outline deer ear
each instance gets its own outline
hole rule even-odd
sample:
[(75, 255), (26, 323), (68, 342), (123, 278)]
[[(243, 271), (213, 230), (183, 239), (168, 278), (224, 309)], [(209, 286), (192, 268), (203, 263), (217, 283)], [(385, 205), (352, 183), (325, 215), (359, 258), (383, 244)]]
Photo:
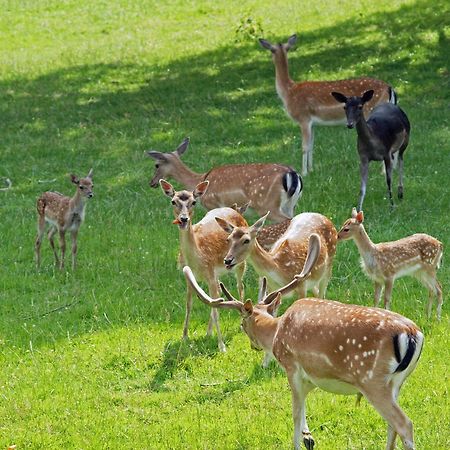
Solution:
[(215, 217), (215, 219), (218, 224), (226, 233), (230, 234), (233, 232), (234, 228), (234, 226), (227, 221), (219, 217)]
[(195, 188), (193, 192), (194, 199), (200, 197), (204, 195), (208, 187), (209, 183), (210, 182), (206, 180), (198, 184)]
[(251, 301), (252, 300), (246, 300), (243, 306), (243, 311), (246, 316), (250, 316), (253, 312), (253, 305)]
[(293, 35), (289, 37), (288, 41), (285, 48), (286, 48), (286, 51), (288, 51), (296, 44), (297, 40), (297, 36), (298, 35), (294, 34)]
[(147, 151), (147, 156), (148, 156), (153, 159), (159, 161), (166, 161), (167, 159), (165, 155), (163, 153), (156, 151), (150, 150), (152, 151)]
[(267, 308), (267, 312), (274, 317), (276, 317), (277, 312), (281, 304), (281, 293), (278, 293), (274, 300), (269, 304)]
[(347, 101), (347, 97), (341, 93), (337, 92), (331, 92), (331, 94), (338, 102), (342, 103), (346, 103)]
[(261, 38), (259, 41), (260, 45), (264, 48), (271, 51), (273, 53), (275, 52), (275, 48), (271, 43), (266, 40)]
[(359, 211), (356, 215), (356, 217), (355, 217), (358, 223), (362, 223), (364, 219), (363, 211)]
[(92, 167), (89, 171), (89, 172), (86, 177), (87, 178), (91, 179), (92, 181), (93, 173), (93, 169)]
[(76, 175), (72, 174), (70, 175), (71, 181), (71, 182), (78, 185), (79, 183), (79, 179)]
[(364, 93), (362, 96), (362, 102), (363, 104), (371, 100), (374, 94), (374, 90), (370, 90), (365, 92)]
[(162, 179), (158, 181), (165, 195), (171, 198), (175, 195), (175, 190), (174, 190), (172, 185), (165, 180), (163, 179)]
[(268, 211), (265, 215), (256, 221), (250, 228), (250, 234), (253, 236), (257, 235), (263, 226), (267, 218), (270, 213), (270, 211)]
[(180, 156), (186, 151), (188, 147), (190, 142), (190, 138), (188, 137), (186, 137), (183, 141), (177, 148), (175, 151), (175, 154), (176, 152), (178, 156)]
[(356, 207), (354, 207), (352, 208), (352, 212), (351, 216), (352, 218), (356, 218), (357, 214), (357, 210)]

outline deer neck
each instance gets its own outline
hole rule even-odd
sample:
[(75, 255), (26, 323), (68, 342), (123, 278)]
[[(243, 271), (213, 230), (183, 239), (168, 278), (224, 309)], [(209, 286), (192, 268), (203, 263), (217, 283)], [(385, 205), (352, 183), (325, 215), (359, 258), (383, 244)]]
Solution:
[(77, 213), (81, 216), (83, 216), (84, 211), (86, 203), (86, 197), (82, 196), (78, 188), (77, 189), (75, 195), (70, 199), (69, 204), (69, 211)]
[(204, 180), (206, 173), (197, 173), (193, 171), (188, 167), (177, 157), (176, 163), (172, 164), (174, 165), (173, 169), (170, 174), (172, 178), (183, 185), (187, 189), (193, 190), (198, 184)]
[(362, 113), (360, 118), (356, 124), (356, 128), (358, 136), (358, 138), (365, 142), (369, 142), (372, 138), (372, 134), (370, 128), (369, 128), (365, 119)]
[(287, 55), (283, 54), (277, 56), (274, 62), (275, 66), (276, 78), (276, 89), (279, 96), (285, 103), (287, 95), (289, 89), (294, 83), (289, 75)]
[(193, 228), (190, 220), (186, 228), (187, 229), (179, 229), (180, 241), (180, 246), (181, 252), (185, 261), (187, 265), (197, 266), (196, 261), (199, 259), (197, 242), (195, 236)]
[(366, 265), (370, 263), (374, 254), (376, 250), (375, 244), (371, 240), (365, 230), (363, 226), (360, 226), (358, 231), (352, 236), (358, 248), (360, 254), (366, 264)]
[(259, 276), (266, 276), (270, 286), (282, 286), (284, 283), (279, 274), (280, 272), (278, 264), (274, 261), (273, 257), (270, 253), (263, 249), (256, 239), (250, 251), (249, 258), (254, 268)]

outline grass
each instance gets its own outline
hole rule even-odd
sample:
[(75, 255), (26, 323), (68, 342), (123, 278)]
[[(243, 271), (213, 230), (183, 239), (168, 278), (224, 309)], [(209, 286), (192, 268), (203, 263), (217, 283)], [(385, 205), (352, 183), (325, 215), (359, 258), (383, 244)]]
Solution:
[[(260, 368), (261, 355), (251, 350), (233, 311), (220, 316), (229, 352), (218, 354), (216, 338), (204, 336), (209, 311), (195, 303), (190, 341), (181, 341), (185, 285), (176, 265), (178, 238), (166, 197), (147, 186), (153, 170), (151, 161), (143, 157), (146, 149), (172, 150), (188, 134), (192, 145), (183, 159), (199, 171), (228, 162), (276, 161), (300, 168), (299, 129), (287, 119), (275, 94), (272, 62), (254, 39), (256, 30), (270, 40), (283, 41), (295, 31), (299, 34), (298, 48), (289, 55), (293, 79), (336, 79), (364, 74), (384, 79), (394, 86), (413, 126), (410, 146), (405, 155), (405, 200), (391, 212), (378, 168), (372, 165), (365, 206), (367, 228), (374, 241), (391, 240), (419, 231), (436, 236), (449, 248), (448, 126), (450, 9), (444, 0), (285, 3), (255, 2), (151, 2), (47, 0), (15, 2), (2, 0), (0, 23), (0, 181), (10, 177), (14, 188), (0, 193), (1, 238), (0, 257), (0, 449), (16, 443), (17, 448), (140, 448), (235, 449), (290, 448), (292, 436), (290, 394), (284, 374), (274, 364), (267, 371)], [(448, 305), (444, 303), (442, 323), (424, 318), (425, 290), (411, 278), (396, 282), (392, 308), (417, 322), (426, 334), (426, 346), (419, 365), (402, 390), (401, 403), (415, 425), (416, 446), (421, 449), (449, 448)], [(85, 174), (93, 166), (96, 197), (90, 202), (79, 239), (79, 267), (76, 273), (55, 271), (48, 243), (43, 244), (43, 268), (39, 273), (34, 269), (35, 199), (45, 189), (71, 193), (68, 173)], [(340, 226), (357, 200), (359, 181), (355, 133), (336, 127), (316, 129), (315, 172), (307, 177), (298, 211), (320, 211)], [(385, 440), (385, 424), (366, 402), (356, 409), (353, 399), (316, 391), (308, 397), (308, 421), (320, 449), (380, 449)], [(370, 305), (373, 289), (360, 270), (354, 244), (339, 245), (328, 298)], [(446, 299), (450, 275), (445, 255), (439, 275)], [(255, 299), (256, 277), (251, 269), (247, 275), (247, 294)]]

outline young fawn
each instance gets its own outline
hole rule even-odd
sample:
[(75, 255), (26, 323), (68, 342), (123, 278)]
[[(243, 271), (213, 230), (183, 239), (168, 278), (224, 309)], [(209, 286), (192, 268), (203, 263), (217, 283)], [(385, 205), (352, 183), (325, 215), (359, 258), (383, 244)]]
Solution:
[[(57, 192), (45, 192), (37, 199), (38, 225), (38, 234), (35, 243), (36, 266), (39, 269), (41, 261), (40, 250), (47, 222), (51, 225), (48, 234), (49, 241), (54, 253), (56, 265), (61, 269), (64, 269), (65, 248), (66, 250), (65, 234), (68, 230), (71, 234), (72, 246), (72, 269), (76, 269), (77, 243), (77, 238), (80, 226), (84, 220), (85, 212), (86, 200), (93, 197), (93, 169), (90, 169), (88, 175), (84, 178), (79, 179), (76, 175), (71, 174), (71, 180), (76, 186), (76, 191), (73, 197), (65, 196)], [(59, 233), (61, 255), (61, 259), (58, 258), (58, 254), (54, 242), (54, 237), (57, 232)]]
[(281, 294), (293, 289), (307, 279), (320, 253), (320, 238), (313, 234), (310, 240), (308, 254), (301, 274), (296, 276), (288, 285), (270, 294), (255, 306), (249, 299), (244, 303), (235, 299), (222, 287), (226, 299), (208, 296), (198, 285), (189, 266), (183, 269), (188, 284), (196, 293), (200, 300), (214, 309), (236, 309), (242, 317), (242, 328), (249, 337), (252, 348), (271, 353), (286, 372), (292, 393), (292, 410), (294, 425), (294, 447), (299, 450), (301, 437), (308, 450), (313, 450), (314, 440), (307, 425), (305, 403), (307, 394), (316, 387), (337, 394), (364, 396), (388, 423), (387, 450), (394, 450), (396, 437), (398, 433), (406, 450), (414, 450), (413, 425), (398, 404), (397, 399), (403, 383), (416, 367), (424, 342), (424, 335), (413, 322), (398, 314), (381, 309), (347, 304), (315, 298), (302, 298), (292, 304), (281, 317), (273, 317), (281, 301)]
[(394, 205), (392, 197), (391, 183), (392, 179), (393, 162), (398, 153), (399, 184), (398, 189), (398, 198), (403, 199), (403, 154), (409, 144), (410, 124), (408, 118), (402, 109), (395, 105), (388, 103), (381, 104), (374, 108), (366, 122), (362, 112), (364, 105), (374, 97), (374, 90), (367, 90), (361, 97), (357, 96), (348, 97), (338, 92), (330, 93), (337, 101), (344, 104), (344, 108), (347, 119), (347, 128), (356, 127), (358, 137), (357, 146), (360, 159), (361, 186), (357, 211), (361, 211), (366, 191), (369, 165), (370, 161), (384, 161), (388, 191), (391, 206)]
[(363, 223), (363, 211), (357, 212), (355, 207), (352, 212), (352, 217), (345, 222), (338, 234), (338, 240), (344, 240), (353, 239), (357, 246), (361, 257), (363, 269), (370, 279), (374, 280), (375, 290), (375, 306), (378, 306), (383, 288), (384, 286), (384, 307), (389, 309), (390, 305), (392, 290), (395, 279), (408, 275), (413, 276), (429, 289), (429, 299), (427, 309), (428, 318), (431, 316), (433, 297), (437, 296), (437, 317), (440, 321), (443, 300), (441, 287), (436, 277), (436, 270), (439, 268), (443, 252), (443, 246), (441, 242), (426, 234), (415, 234), (396, 241), (374, 244), (366, 233)]
[(313, 159), (314, 125), (337, 125), (345, 122), (345, 112), (335, 105), (330, 95), (331, 91), (339, 90), (349, 95), (361, 95), (365, 90), (373, 89), (377, 92), (373, 99), (364, 107), (366, 115), (372, 108), (378, 104), (386, 102), (396, 103), (396, 96), (394, 91), (388, 84), (383, 81), (366, 77), (362, 78), (331, 81), (314, 81), (294, 82), (289, 76), (287, 52), (296, 44), (297, 37), (294, 33), (285, 44), (272, 44), (263, 38), (259, 40), (261, 46), (271, 52), (276, 72), (276, 90), (283, 103), (285, 109), (288, 115), (299, 124), (301, 129), (303, 158), (302, 163), (302, 176), (313, 170)]
[(181, 157), (186, 151), (190, 141), (187, 137), (175, 151), (167, 153), (148, 151), (148, 156), (156, 160), (154, 176), (150, 182), (150, 187), (157, 187), (159, 180), (169, 177), (174, 179), (183, 185), (185, 189), (193, 190), (197, 184), (203, 181), (209, 181), (208, 190), (201, 199), (202, 205), (208, 210), (221, 207), (230, 207), (235, 203), (241, 205), (247, 203), (260, 215), (271, 210), (269, 219), (277, 223), (293, 217), (295, 207), (301, 196), (303, 187), (301, 178), (291, 167), (280, 164), (240, 164), (226, 165), (214, 167), (204, 173), (198, 173), (194, 172), (182, 162)]
[[(217, 224), (215, 220), (216, 216), (222, 217), (237, 226), (244, 226), (248, 224), (238, 212), (231, 208), (217, 208), (208, 212), (201, 221), (196, 224), (192, 224), (193, 209), (198, 199), (205, 195), (209, 182), (205, 181), (198, 184), (193, 191), (175, 191), (171, 184), (164, 180), (160, 180), (160, 185), (165, 195), (171, 199), (175, 218), (173, 223), (178, 225), (179, 229), (181, 256), (183, 263), (190, 265), (198, 278), (207, 283), (211, 295), (219, 295), (218, 275), (227, 272), (223, 266), (223, 259), (227, 251), (228, 244), (227, 235)], [(207, 334), (211, 334), (213, 324), (216, 329), (218, 337), (218, 346), (221, 351), (226, 351), (219, 325), (218, 311), (212, 309)], [(188, 329), (192, 305), (192, 290), (188, 287), (187, 292), (185, 321), (183, 331), (183, 338), (188, 338)], [(235, 272), (239, 294), (242, 299), (244, 291), (242, 280), (245, 269), (245, 262), (237, 266)]]

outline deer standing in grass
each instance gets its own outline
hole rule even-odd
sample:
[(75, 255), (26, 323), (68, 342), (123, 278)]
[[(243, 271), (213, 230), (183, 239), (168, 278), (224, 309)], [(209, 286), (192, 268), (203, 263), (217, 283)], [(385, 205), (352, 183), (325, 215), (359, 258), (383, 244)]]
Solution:
[(209, 210), (220, 207), (231, 207), (234, 203), (239, 204), (250, 203), (250, 207), (261, 215), (271, 210), (270, 219), (275, 222), (280, 222), (293, 217), (295, 207), (302, 193), (302, 181), (299, 175), (290, 167), (279, 164), (242, 164), (226, 165), (213, 168), (205, 173), (195, 173), (181, 161), (181, 157), (187, 149), (189, 144), (189, 138), (186, 138), (174, 152), (164, 153), (153, 151), (148, 151), (148, 156), (156, 160), (155, 173), (150, 183), (150, 187), (157, 187), (159, 180), (169, 177), (174, 179), (188, 189), (193, 190), (198, 183), (208, 180), (209, 184), (208, 190), (201, 199), (203, 206)]
[(271, 51), (276, 73), (276, 90), (282, 101), (287, 114), (300, 125), (302, 140), (302, 150), (303, 154), (302, 165), (302, 176), (313, 170), (313, 148), (314, 138), (313, 125), (336, 125), (345, 123), (345, 113), (335, 105), (330, 96), (330, 92), (338, 90), (350, 96), (359, 95), (369, 89), (374, 89), (376, 93), (374, 97), (365, 107), (365, 114), (368, 114), (371, 109), (378, 104), (386, 102), (396, 103), (396, 95), (393, 89), (386, 83), (380, 80), (366, 77), (333, 81), (314, 81), (294, 82), (289, 76), (287, 53), (297, 41), (297, 37), (294, 33), (285, 44), (272, 44), (263, 38), (259, 40), (262, 47)]
[(352, 212), (352, 217), (345, 222), (338, 234), (338, 240), (354, 240), (361, 256), (361, 264), (368, 277), (374, 281), (375, 291), (374, 305), (378, 306), (384, 286), (384, 307), (389, 310), (394, 280), (403, 276), (411, 275), (422, 283), (429, 291), (429, 299), (427, 307), (427, 315), (431, 316), (433, 297), (437, 297), (437, 317), (440, 321), (443, 299), (442, 290), (436, 276), (436, 272), (440, 265), (443, 253), (443, 246), (440, 241), (426, 234), (415, 234), (396, 241), (374, 244), (366, 233), (363, 223), (363, 211), (357, 212), (355, 207)]
[[(175, 219), (173, 223), (178, 225), (179, 229), (181, 256), (184, 263), (192, 267), (198, 279), (207, 283), (211, 295), (219, 295), (218, 276), (226, 271), (223, 265), (223, 259), (227, 251), (227, 234), (216, 224), (215, 217), (221, 217), (237, 226), (244, 226), (248, 224), (245, 220), (236, 210), (227, 207), (214, 209), (208, 212), (200, 222), (192, 224), (193, 209), (198, 199), (205, 195), (209, 182), (205, 181), (198, 184), (193, 191), (175, 191), (171, 184), (164, 180), (159, 181), (163, 193), (170, 198), (172, 203)], [(220, 351), (226, 351), (219, 325), (219, 319), (217, 310), (212, 310), (207, 332), (209, 336), (215, 326), (218, 337), (218, 344)], [(183, 339), (188, 338), (188, 329), (192, 306), (192, 291), (188, 285), (186, 303), (186, 311), (183, 332)], [(242, 280), (245, 270), (245, 262), (236, 266), (235, 272), (239, 294), (243, 299), (244, 291)]]
[[(65, 234), (68, 230), (71, 234), (72, 246), (72, 269), (76, 269), (77, 243), (77, 238), (80, 226), (84, 220), (85, 212), (86, 200), (93, 197), (93, 169), (90, 169), (88, 175), (84, 178), (79, 179), (76, 175), (71, 174), (71, 180), (76, 186), (76, 192), (72, 198), (63, 195), (57, 192), (45, 192), (37, 199), (38, 225), (38, 234), (35, 243), (35, 252), (37, 269), (39, 269), (41, 261), (40, 250), (44, 233), (45, 233), (46, 223), (50, 224), (48, 236), (54, 255), (56, 264), (60, 269), (64, 269), (64, 262), (66, 245), (65, 240)], [(58, 258), (58, 254), (54, 242), (54, 236), (58, 231), (59, 235), (61, 252), (61, 259)]]
[(262, 302), (255, 305), (249, 300), (244, 303), (233, 298), (222, 285), (222, 290), (226, 299), (208, 296), (198, 285), (189, 266), (183, 269), (189, 286), (194, 289), (200, 300), (214, 309), (236, 309), (242, 317), (242, 328), (249, 337), (252, 348), (273, 354), (286, 373), (292, 391), (292, 409), (294, 425), (294, 447), (299, 450), (301, 437), (308, 450), (313, 450), (314, 441), (307, 424), (305, 402), (307, 394), (316, 387), (337, 394), (364, 396), (374, 407), (388, 424), (387, 450), (394, 450), (396, 437), (398, 433), (406, 450), (414, 450), (413, 424), (399, 406), (397, 400), (401, 386), (415, 368), (423, 347), (424, 335), (414, 323), (401, 315), (382, 309), (347, 304), (315, 298), (302, 298), (293, 303), (281, 317), (273, 317), (281, 301), (281, 294), (294, 289), (308, 278), (320, 253), (320, 237), (313, 234), (310, 240), (308, 254), (302, 272), (287, 285), (265, 297)]
[(347, 119), (348, 128), (356, 127), (358, 136), (357, 145), (360, 161), (361, 185), (358, 206), (358, 211), (361, 210), (365, 195), (368, 176), (368, 169), (370, 161), (384, 161), (386, 180), (390, 202), (393, 207), (391, 184), (395, 157), (398, 151), (398, 165), (399, 175), (398, 198), (403, 199), (403, 154), (409, 144), (410, 124), (408, 118), (402, 109), (395, 105), (388, 103), (380, 105), (373, 109), (366, 121), (362, 112), (364, 105), (374, 97), (374, 90), (369, 90), (363, 93), (361, 97), (357, 96), (348, 97), (338, 92), (331, 92), (332, 96), (339, 102), (345, 104), (344, 108)]

